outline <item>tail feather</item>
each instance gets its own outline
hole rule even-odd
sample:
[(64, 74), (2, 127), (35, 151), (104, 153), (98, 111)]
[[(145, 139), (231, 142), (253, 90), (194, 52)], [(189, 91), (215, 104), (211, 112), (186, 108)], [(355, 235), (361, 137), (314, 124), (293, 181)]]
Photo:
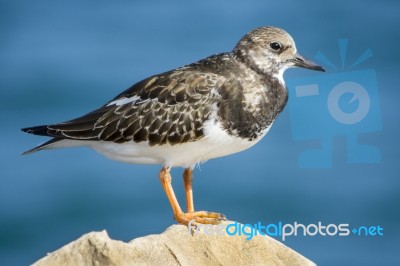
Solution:
[(60, 141), (64, 139), (63, 137), (59, 137), (52, 134), (50, 132), (48, 125), (40, 125), (42, 126), (37, 126), (24, 128), (20, 129), (24, 132), (31, 134), (43, 136), (54, 137), (48, 141), (33, 148), (22, 153), (22, 155), (26, 155), (35, 152), (39, 151), (39, 150), (51, 148), (51, 146), (55, 143)]
[[(52, 137), (53, 138), (44, 143), (22, 153), (22, 155), (32, 154), (31, 153), (39, 151), (39, 150), (56, 148), (65, 147), (77, 146), (81, 146), (85, 145), (81, 138), (77, 138), (71, 137), (65, 135), (60, 131), (55, 130), (51, 129), (49, 125), (42, 125), (38, 126), (23, 128), (20, 130), (27, 133), (36, 135)], [(90, 140), (90, 138), (86, 138), (83, 140)]]
[(97, 140), (99, 132), (95, 128), (96, 122), (104, 115), (116, 106), (106, 106), (89, 113), (81, 117), (68, 121), (62, 123), (29, 127), (20, 129), (24, 132), (31, 134), (43, 136), (52, 137), (50, 140), (23, 153), (23, 155), (29, 154), (44, 149), (57, 148), (62, 147), (79, 146), (86, 145), (84, 141)]
[[(36, 152), (40, 150), (48, 148), (51, 145), (57, 142), (62, 140), (62, 138), (54, 138), (40, 145), (33, 148), (22, 153), (22, 155), (25, 155), (30, 154), (34, 152)], [(29, 131), (28, 133), (30, 133)]]
[(21, 130), (24, 132), (31, 134), (45, 136), (51, 136), (48, 132), (48, 126), (46, 125), (42, 125), (40, 126), (39, 126), (23, 128)]

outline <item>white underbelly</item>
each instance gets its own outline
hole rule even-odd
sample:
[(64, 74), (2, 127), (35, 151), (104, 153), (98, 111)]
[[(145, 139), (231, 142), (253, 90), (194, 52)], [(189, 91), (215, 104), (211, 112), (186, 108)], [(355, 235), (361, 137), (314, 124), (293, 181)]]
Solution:
[(224, 156), (242, 151), (249, 148), (258, 142), (268, 131), (269, 127), (255, 140), (251, 141), (242, 138), (229, 135), (226, 131), (222, 130), (221, 127), (214, 124), (213, 130), (205, 130), (206, 133), (204, 137), (196, 141), (173, 145), (165, 144), (166, 145), (151, 146), (146, 142), (134, 143), (136, 142), (126, 142), (121, 144), (104, 141), (94, 141), (89, 144), (92, 148), (111, 159), (130, 163), (145, 164), (160, 164), (172, 167), (176, 166), (185, 167), (191, 167), (198, 163), (206, 161), (210, 159)]

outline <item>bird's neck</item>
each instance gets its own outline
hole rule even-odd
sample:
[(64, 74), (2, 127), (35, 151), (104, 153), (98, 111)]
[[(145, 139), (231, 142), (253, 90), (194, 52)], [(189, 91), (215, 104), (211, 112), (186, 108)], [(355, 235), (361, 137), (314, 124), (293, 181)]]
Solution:
[(230, 67), (235, 71), (230, 72), (228, 79), (232, 82), (227, 82), (227, 86), (220, 87), (218, 92), (222, 99), (219, 106), (218, 115), (223, 127), (229, 134), (234, 135), (250, 140), (255, 140), (262, 136), (271, 125), (277, 116), (285, 106), (287, 99), (287, 92), (284, 85), (280, 82), (284, 80), (279, 72), (274, 76), (265, 73), (261, 73), (255, 69), (251, 68), (247, 61), (242, 57), (238, 57), (230, 53), (229, 57), (235, 60), (229, 60)]
[(249, 68), (256, 72), (258, 74), (264, 76), (273, 76), (278, 78), (283, 81), (282, 74), (286, 68), (281, 71), (281, 69), (278, 64), (274, 59), (270, 58), (261, 51), (259, 50), (252, 50), (248, 51), (248, 50), (238, 48), (233, 50), (233, 54), (235, 59), (240, 62), (244, 64)]

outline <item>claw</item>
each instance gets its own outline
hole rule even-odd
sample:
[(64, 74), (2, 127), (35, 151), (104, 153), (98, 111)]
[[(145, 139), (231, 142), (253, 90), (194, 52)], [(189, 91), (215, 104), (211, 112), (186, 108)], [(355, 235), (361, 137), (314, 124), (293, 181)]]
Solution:
[(213, 212), (201, 211), (195, 211), (197, 212), (177, 213), (175, 216), (175, 220), (179, 223), (187, 225), (190, 221), (194, 221), (193, 225), (197, 224), (195, 223), (202, 224), (211, 224), (215, 225), (219, 224), (223, 221), (226, 221), (226, 216), (222, 214)]

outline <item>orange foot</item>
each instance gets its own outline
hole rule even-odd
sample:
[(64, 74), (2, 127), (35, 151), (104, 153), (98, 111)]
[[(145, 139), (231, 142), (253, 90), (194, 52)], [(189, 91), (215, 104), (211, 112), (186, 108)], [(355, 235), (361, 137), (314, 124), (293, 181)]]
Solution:
[(176, 221), (181, 224), (188, 225), (192, 220), (192, 223), (203, 224), (209, 224), (216, 225), (226, 220), (225, 215), (217, 213), (204, 211), (194, 211), (193, 197), (192, 188), (192, 168), (185, 169), (184, 174), (184, 183), (186, 195), (187, 213), (183, 212), (178, 202), (174, 192), (171, 184), (172, 178), (170, 174), (170, 167), (163, 167), (160, 172), (160, 181), (171, 205), (174, 215)]
[(174, 218), (177, 222), (181, 224), (188, 225), (191, 220), (195, 223), (204, 224), (211, 224), (216, 225), (222, 222), (222, 221), (226, 221), (226, 219), (225, 215), (219, 213), (203, 211), (198, 211), (194, 212), (190, 212), (184, 213), (185, 212), (176, 213)]

